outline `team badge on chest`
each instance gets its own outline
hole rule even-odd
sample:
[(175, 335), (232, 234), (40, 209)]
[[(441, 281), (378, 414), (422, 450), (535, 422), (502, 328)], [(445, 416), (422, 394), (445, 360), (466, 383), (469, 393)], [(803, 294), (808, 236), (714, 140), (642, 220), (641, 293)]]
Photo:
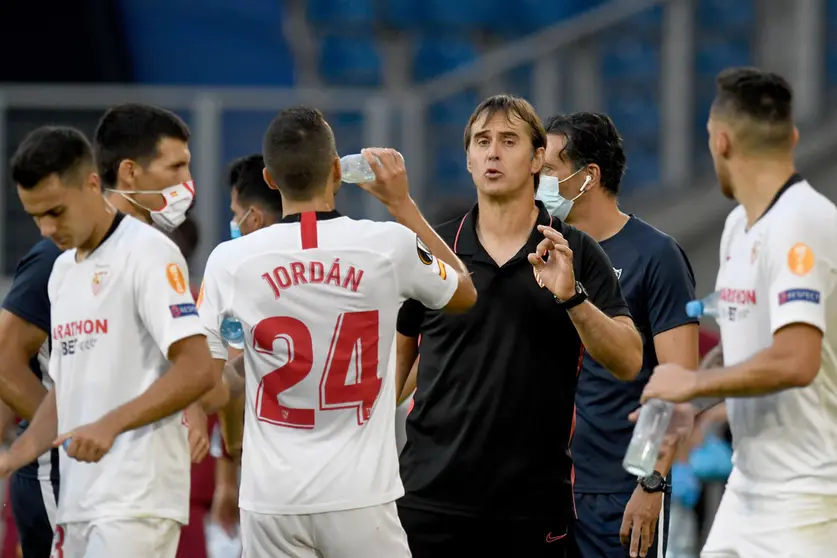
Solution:
[(103, 289), (107, 280), (108, 276), (108, 270), (102, 270), (94, 272), (91, 285), (93, 294), (98, 295)]

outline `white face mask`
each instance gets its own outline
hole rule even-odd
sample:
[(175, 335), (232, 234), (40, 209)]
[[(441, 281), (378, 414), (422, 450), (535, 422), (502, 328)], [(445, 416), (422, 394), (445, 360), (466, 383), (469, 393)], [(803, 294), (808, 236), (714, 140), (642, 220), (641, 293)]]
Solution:
[(561, 181), (557, 177), (545, 175), (540, 175), (539, 186), (535, 198), (543, 202), (545, 207), (551, 215), (562, 221), (566, 220), (573, 206), (575, 200), (585, 193), (586, 189), (592, 178), (588, 174), (578, 194), (573, 198), (568, 200), (560, 194), (559, 185), (573, 177), (584, 169), (583, 167)]
[[(136, 191), (110, 190), (121, 195), (130, 202), (142, 209), (149, 211), (153, 223), (165, 232), (172, 232), (185, 221), (187, 211), (191, 206), (195, 196), (194, 180), (175, 185), (158, 191)], [(139, 194), (162, 194), (166, 203), (160, 210), (152, 210), (137, 203), (130, 195)]]

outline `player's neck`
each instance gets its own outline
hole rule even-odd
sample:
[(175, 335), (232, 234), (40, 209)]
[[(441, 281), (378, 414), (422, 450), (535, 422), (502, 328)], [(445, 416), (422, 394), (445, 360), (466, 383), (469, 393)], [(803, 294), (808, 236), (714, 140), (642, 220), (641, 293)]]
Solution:
[(538, 212), (534, 202), (534, 195), (520, 196), (499, 199), (488, 196), (478, 195), (478, 206), (479, 210), (477, 227), (480, 235), (487, 237), (502, 237), (510, 240), (520, 236), (524, 243), (529, 237), (536, 221)]
[(575, 206), (565, 222), (592, 236), (598, 243), (616, 235), (625, 225), (630, 217), (618, 208), (618, 201), (614, 196), (598, 195), (592, 195), (582, 204), (575, 203), (579, 207)]
[(129, 202), (126, 198), (117, 192), (109, 190), (106, 193), (107, 200), (111, 205), (124, 214), (129, 215), (149, 225), (153, 224), (149, 211), (146, 211)]
[(733, 171), (732, 181), (736, 201), (744, 207), (747, 217), (748, 228), (752, 226), (768, 209), (779, 191), (796, 171), (792, 156), (790, 154), (786, 157), (779, 159), (769, 159), (765, 158), (753, 159), (740, 163)]
[(112, 226), (117, 213), (117, 210), (103, 198), (101, 208), (97, 208), (95, 212), (95, 219), (92, 231), (90, 237), (81, 245), (77, 247), (76, 254), (76, 261), (80, 262), (87, 258), (103, 241)]
[(309, 212), (329, 212), (335, 209), (334, 199), (333, 195), (324, 194), (308, 200), (291, 200), (284, 197), (282, 201), (283, 215), (285, 216)]

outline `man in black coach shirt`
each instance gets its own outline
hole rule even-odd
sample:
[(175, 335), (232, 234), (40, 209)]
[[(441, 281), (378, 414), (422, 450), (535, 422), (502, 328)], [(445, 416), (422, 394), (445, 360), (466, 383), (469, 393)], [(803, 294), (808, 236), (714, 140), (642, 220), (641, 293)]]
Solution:
[(399, 314), (398, 389), (417, 356), (417, 336), (422, 338), (415, 406), (407, 421), (407, 443), (401, 455), (401, 472), (407, 494), (399, 501), (399, 513), (415, 558), (438, 558), (495, 554), (513, 556), (575, 556), (576, 550), (570, 530), (574, 521), (572, 461), (568, 449), (574, 426), (574, 395), (581, 356), (585, 348), (622, 380), (634, 378), (641, 366), (641, 344), (608, 257), (591, 237), (551, 217), (542, 204), (533, 200), (544, 158), (546, 133), (531, 104), (521, 99), (502, 95), (489, 98), (476, 108), (465, 130), (467, 165), (477, 187), (478, 203), (467, 215), (438, 227), (438, 231), (470, 269), (480, 297), (475, 307), (464, 315), (446, 316), (408, 300)]

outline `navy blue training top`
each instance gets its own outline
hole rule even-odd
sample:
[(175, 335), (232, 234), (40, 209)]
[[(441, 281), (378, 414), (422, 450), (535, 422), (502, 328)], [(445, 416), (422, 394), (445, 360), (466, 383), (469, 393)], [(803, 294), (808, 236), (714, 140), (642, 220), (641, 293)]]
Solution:
[[(55, 261), (62, 252), (51, 240), (45, 239), (40, 241), (20, 260), (15, 271), (12, 287), (2, 304), (3, 308), (47, 333), (48, 343), (50, 338), (50, 304), (48, 294), (48, 282)], [(58, 457), (57, 450), (53, 449), (51, 453), (51, 459), (40, 464), (49, 472), (50, 477), (58, 478)], [(37, 353), (30, 359), (30, 368), (39, 379), (43, 379), (46, 363), (42, 369)], [(33, 477), (38, 475), (38, 460), (21, 469), (19, 474)], [(21, 432), (27, 425), (25, 420), (21, 425)], [(42, 478), (46, 471), (41, 471)]]
[(641, 393), (658, 361), (654, 345), (654, 336), (674, 328), (697, 321), (685, 315), (685, 304), (695, 296), (695, 278), (686, 255), (674, 239), (631, 215), (625, 226), (614, 236), (599, 243), (611, 261), (636, 326), (643, 338), (643, 367), (636, 379), (629, 382), (620, 381), (585, 353), (576, 391), (577, 419), (572, 444), (572, 454), (575, 467), (575, 491), (579, 493), (632, 493), (636, 486), (636, 478), (622, 469), (622, 462), (633, 432), (633, 425), (626, 417), (638, 407)]

